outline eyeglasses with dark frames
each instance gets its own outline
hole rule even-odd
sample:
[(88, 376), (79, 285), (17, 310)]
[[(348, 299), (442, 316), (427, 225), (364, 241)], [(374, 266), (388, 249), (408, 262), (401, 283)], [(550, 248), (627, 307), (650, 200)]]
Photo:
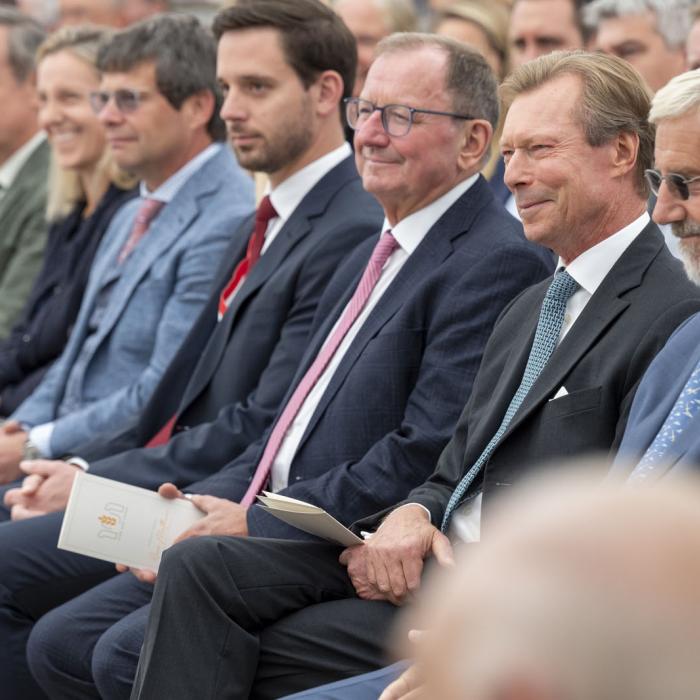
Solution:
[(448, 117), (465, 120), (476, 119), (472, 116), (442, 111), (415, 108), (399, 104), (390, 104), (380, 107), (367, 100), (356, 98), (345, 98), (346, 110), (346, 119), (349, 126), (354, 130), (359, 129), (376, 110), (380, 112), (382, 126), (387, 134), (396, 137), (401, 137), (408, 134), (414, 122), (414, 114), (428, 114)]
[(664, 176), (658, 170), (652, 169), (646, 169), (644, 173), (648, 183), (654, 195), (658, 196), (662, 181), (665, 180), (670, 191), (674, 196), (687, 201), (691, 195), (689, 185), (694, 182), (700, 181), (700, 175), (689, 178), (687, 178), (677, 173), (670, 173)]
[(90, 93), (89, 100), (92, 108), (95, 113), (101, 112), (113, 97), (116, 106), (119, 111), (125, 113), (131, 113), (136, 111), (140, 106), (143, 100), (151, 94), (150, 92), (123, 88), (112, 91), (94, 91)]

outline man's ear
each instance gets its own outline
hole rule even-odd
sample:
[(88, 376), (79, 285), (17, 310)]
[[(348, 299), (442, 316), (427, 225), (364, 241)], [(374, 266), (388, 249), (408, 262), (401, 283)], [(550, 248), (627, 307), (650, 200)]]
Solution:
[(209, 90), (203, 89), (189, 96), (183, 103), (180, 110), (185, 117), (189, 126), (194, 130), (198, 128), (206, 128), (214, 113), (216, 106), (216, 102), (214, 94)]
[(486, 156), (487, 152), (490, 146), (493, 135), (493, 128), (487, 120), (479, 119), (475, 119), (466, 121), (462, 134), (458, 158), (458, 165), (460, 169), (465, 170), (480, 171)]
[(337, 71), (327, 70), (321, 73), (315, 82), (310, 88), (314, 95), (316, 110), (319, 115), (324, 117), (338, 109), (338, 106), (342, 98), (344, 90), (344, 86), (342, 78)]
[(614, 170), (619, 176), (623, 176), (636, 169), (639, 149), (639, 136), (631, 132), (621, 132), (610, 142), (611, 156), (611, 164)]

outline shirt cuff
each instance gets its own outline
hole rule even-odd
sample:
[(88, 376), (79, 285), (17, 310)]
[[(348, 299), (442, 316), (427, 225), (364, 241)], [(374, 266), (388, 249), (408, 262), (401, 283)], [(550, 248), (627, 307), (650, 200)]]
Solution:
[(37, 448), (43, 457), (50, 457), (51, 455), (50, 441), (55, 426), (55, 422), (49, 422), (32, 427), (29, 431), (29, 439)]
[(79, 457), (75, 456), (69, 456), (65, 461), (69, 464), (79, 467), (82, 471), (89, 471), (89, 463), (85, 460)]

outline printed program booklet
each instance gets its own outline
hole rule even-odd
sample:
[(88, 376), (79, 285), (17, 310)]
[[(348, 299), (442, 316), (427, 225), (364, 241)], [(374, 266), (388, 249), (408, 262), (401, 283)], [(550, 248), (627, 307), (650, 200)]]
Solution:
[(323, 509), (309, 503), (281, 495), (263, 491), (263, 496), (258, 495), (259, 505), (275, 517), (299, 529), (319, 537), (346, 547), (362, 544), (363, 540), (348, 529)]
[(163, 551), (170, 546), (178, 535), (202, 518), (205, 514), (186, 499), (165, 499), (153, 491), (92, 475), (88, 472), (79, 472), (75, 478), (61, 528), (58, 544), (59, 548), (111, 562), (125, 564), (129, 566), (157, 571)]

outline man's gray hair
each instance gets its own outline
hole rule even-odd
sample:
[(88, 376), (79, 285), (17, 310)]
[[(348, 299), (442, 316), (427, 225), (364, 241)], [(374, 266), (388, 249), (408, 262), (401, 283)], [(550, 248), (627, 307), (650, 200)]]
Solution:
[(691, 9), (694, 0), (594, 0), (583, 8), (583, 22), (589, 31), (595, 32), (603, 20), (629, 15), (640, 15), (650, 11), (655, 14), (657, 31), (669, 48), (682, 48), (685, 44), (686, 39), (691, 23)]
[(656, 124), (661, 120), (681, 117), (692, 111), (700, 110), (700, 68), (680, 74), (675, 77), (659, 90), (653, 98), (649, 118), (650, 123)]
[(452, 99), (453, 108), (456, 113), (470, 115), (474, 118), (487, 120), (495, 130), (499, 116), (499, 106), (497, 92), (497, 83), (492, 71), (480, 53), (465, 44), (443, 36), (419, 33), (398, 33), (381, 40), (375, 49), (375, 57), (387, 53), (416, 50), (424, 48), (434, 48), (444, 52), (447, 57), (447, 64), (445, 86)]
[(6, 7), (0, 7), (0, 26), (8, 28), (8, 62), (14, 78), (20, 83), (24, 82), (33, 74), (36, 65), (35, 60), (36, 51), (45, 38), (46, 33), (39, 23), (26, 15), (14, 9)]

